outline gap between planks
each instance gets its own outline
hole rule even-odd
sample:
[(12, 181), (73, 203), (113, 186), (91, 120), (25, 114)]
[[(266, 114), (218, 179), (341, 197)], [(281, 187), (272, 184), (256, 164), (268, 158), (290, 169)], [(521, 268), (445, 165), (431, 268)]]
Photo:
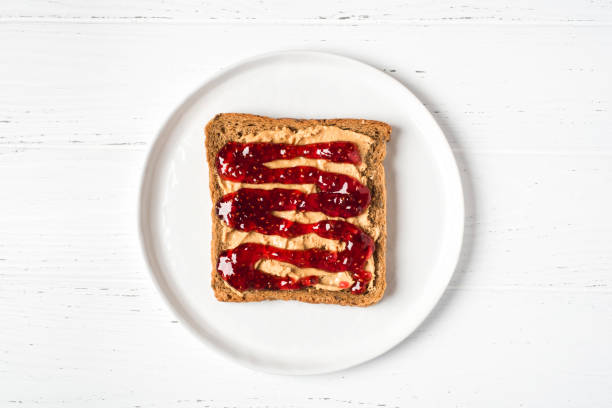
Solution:
[(82, 17), (78, 16), (61, 16), (0, 16), (0, 24), (7, 23), (62, 23), (85, 24), (124, 24), (129, 23), (146, 24), (150, 23), (154, 24), (215, 25), (287, 25), (310, 26), (359, 26), (396, 25), (413, 26), (464, 25), (468, 26), (479, 25), (559, 26), (593, 26), (612, 27), (612, 21), (598, 21), (590, 19), (571, 19), (555, 20), (529, 19), (521, 20), (491, 16), (487, 17), (471, 17), (467, 16), (413, 19), (364, 19), (360, 18), (290, 19), (276, 19), (254, 18), (232, 19), (211, 17), (204, 19), (190, 19), (159, 16), (129, 16), (121, 17), (99, 16)]

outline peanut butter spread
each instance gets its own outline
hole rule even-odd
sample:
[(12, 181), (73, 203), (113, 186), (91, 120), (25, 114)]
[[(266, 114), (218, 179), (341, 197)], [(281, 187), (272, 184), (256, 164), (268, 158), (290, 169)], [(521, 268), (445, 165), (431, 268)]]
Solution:
[[(365, 159), (373, 141), (367, 136), (351, 131), (332, 126), (322, 126), (318, 125), (294, 132), (286, 128), (260, 132), (254, 135), (245, 135), (235, 141), (243, 143), (266, 143), (305, 144), (344, 141), (353, 143), (358, 147), (362, 160), (362, 164), (335, 163), (324, 160), (297, 158), (290, 160), (276, 160), (263, 164), (270, 168), (282, 168), (298, 166), (310, 166), (325, 171), (348, 175), (367, 185), (367, 180), (363, 173), (365, 169)], [(294, 250), (321, 248), (334, 251), (342, 251), (346, 244), (333, 240), (324, 238), (312, 233), (292, 238), (235, 230), (222, 223), (221, 239), (224, 251), (244, 243), (256, 243)], [(314, 275), (319, 276), (320, 282), (313, 287), (326, 290), (341, 290), (353, 284), (353, 280), (349, 272), (334, 273), (312, 268), (299, 268), (293, 265), (273, 260), (262, 260), (256, 266), (260, 271), (279, 276), (290, 276), (295, 279)], [(218, 178), (219, 183), (226, 194), (245, 188), (272, 189), (276, 188), (293, 189), (315, 194), (318, 188), (312, 184), (281, 184), (277, 183), (261, 184), (252, 184), (232, 182)], [(313, 223), (328, 219), (341, 219), (316, 212), (276, 211), (272, 215), (302, 223)], [(344, 220), (358, 226), (376, 240), (380, 233), (379, 227), (370, 223), (368, 210), (356, 217), (349, 218)], [(374, 275), (374, 265), (373, 258), (369, 257), (364, 269)], [(235, 291), (235, 289), (225, 282), (228, 287)], [(373, 278), (369, 285), (373, 284)]]

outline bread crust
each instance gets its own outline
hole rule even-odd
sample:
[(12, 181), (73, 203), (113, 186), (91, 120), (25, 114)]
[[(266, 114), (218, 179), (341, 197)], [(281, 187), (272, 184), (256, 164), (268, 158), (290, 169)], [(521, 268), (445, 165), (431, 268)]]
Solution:
[(228, 142), (242, 135), (256, 134), (262, 131), (287, 128), (293, 132), (316, 125), (333, 126), (365, 135), (374, 140), (365, 158), (366, 168), (362, 173), (366, 176), (367, 185), (371, 193), (371, 202), (368, 213), (369, 221), (380, 228), (380, 233), (375, 242), (375, 249), (373, 254), (375, 273), (373, 285), (363, 294), (353, 294), (347, 291), (331, 291), (313, 288), (307, 288), (296, 290), (249, 290), (240, 294), (230, 288), (216, 271), (216, 263), (222, 247), (221, 237), (222, 224), (212, 209), (212, 240), (211, 244), (212, 268), (212, 287), (217, 300), (229, 302), (247, 302), (267, 300), (294, 300), (311, 303), (322, 303), (357, 306), (369, 306), (379, 301), (383, 296), (386, 286), (385, 254), (386, 242), (386, 192), (383, 162), (386, 152), (386, 142), (390, 139), (391, 128), (388, 124), (378, 121), (359, 119), (299, 119), (283, 118), (277, 119), (249, 114), (233, 113), (218, 114), (205, 126), (205, 141), (209, 171), (209, 183), (212, 200), (215, 204), (224, 195), (215, 166), (215, 162), (218, 151)]

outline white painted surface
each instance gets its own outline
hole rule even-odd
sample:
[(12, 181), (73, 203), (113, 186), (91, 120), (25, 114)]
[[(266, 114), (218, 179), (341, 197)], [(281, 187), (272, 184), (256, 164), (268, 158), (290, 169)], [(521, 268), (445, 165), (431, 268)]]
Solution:
[[(375, 2), (308, 2), (291, 7), (277, 2), (167, 2), (80, 2), (4, 1), (0, 7), (0, 269), (0, 406), (252, 407), (501, 406), (605, 407), (612, 405), (612, 173), (612, 30), (610, 1), (514, 2), (489, 2)], [(379, 359), (340, 373), (309, 377), (281, 377), (255, 373), (228, 362), (204, 347), (176, 321), (154, 289), (140, 255), (136, 233), (136, 193), (145, 151), (166, 116), (185, 95), (222, 67), (251, 54), (288, 48), (324, 50), (355, 57), (392, 73), (424, 101), (445, 130), (461, 167), (468, 201), (463, 257), (449, 289), (431, 317), (405, 342)]]

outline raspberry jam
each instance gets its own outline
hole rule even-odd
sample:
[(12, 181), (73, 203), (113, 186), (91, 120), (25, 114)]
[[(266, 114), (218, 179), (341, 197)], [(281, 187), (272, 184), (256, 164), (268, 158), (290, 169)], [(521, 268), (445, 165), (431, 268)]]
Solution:
[(326, 160), (339, 163), (361, 164), (361, 159), (356, 145), (349, 142), (336, 142), (299, 145), (229, 142), (219, 151), (216, 161), (216, 169), (222, 179), (241, 183), (256, 184), (274, 183), (285, 184), (314, 184), (319, 192), (310, 194), (294, 189), (270, 189), (244, 188), (224, 196), (216, 205), (216, 214), (229, 227), (243, 231), (291, 238), (310, 233), (345, 243), (345, 249), (337, 252), (317, 248), (304, 250), (289, 250), (262, 244), (247, 243), (222, 252), (218, 259), (217, 270), (223, 279), (239, 291), (268, 289), (277, 290), (293, 290), (315, 285), (320, 282), (317, 276), (304, 277), (298, 280), (269, 274), (256, 270), (256, 264), (263, 259), (275, 260), (292, 264), (300, 268), (315, 268), (330, 272), (350, 272), (355, 283), (350, 287), (345, 281), (341, 287), (355, 293), (364, 293), (373, 276), (363, 269), (374, 248), (374, 241), (357, 226), (343, 220), (326, 220), (310, 224), (298, 223), (272, 215), (272, 211), (320, 212), (331, 217), (349, 218), (359, 215), (367, 209), (371, 198), (369, 189), (353, 178), (347, 175), (323, 171), (313, 167), (305, 166), (272, 169), (262, 165), (270, 161), (300, 157)]

